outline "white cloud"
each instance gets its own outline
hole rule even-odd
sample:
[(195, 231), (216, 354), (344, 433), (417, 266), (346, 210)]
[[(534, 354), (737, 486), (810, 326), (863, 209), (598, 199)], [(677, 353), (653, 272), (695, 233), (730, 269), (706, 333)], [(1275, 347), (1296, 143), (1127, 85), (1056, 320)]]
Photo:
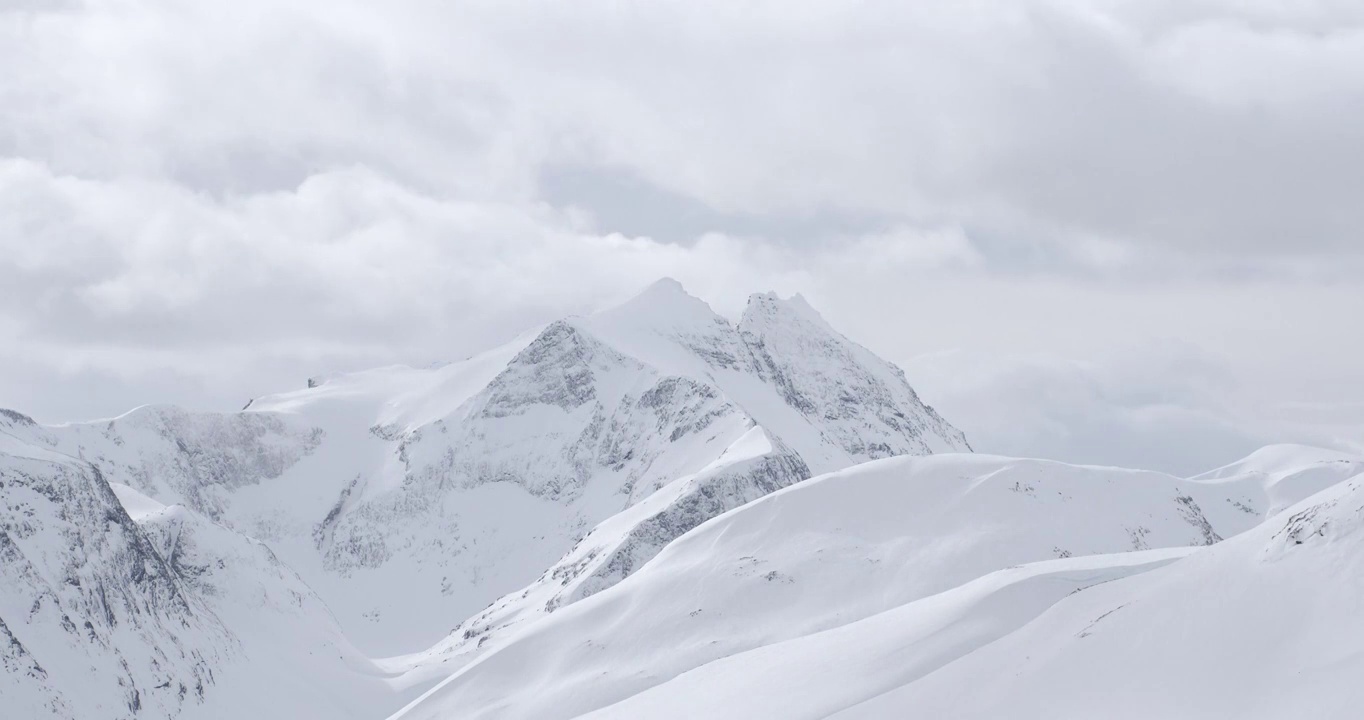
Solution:
[(1091, 236), (1107, 241), (1277, 253), (1356, 249), (1364, 131), (1354, 120), (1364, 107), (1364, 19), (1351, 3), (1102, 2), (872, 3), (654, 3), (626, 8), (606, 2), (512, 6), (502, 3), (217, 2), (182, 4), (143, 0), (135, 3), (94, 2), (56, 12), (11, 12), (0, 56), (11, 72), (0, 83), (10, 152), (80, 176), (164, 175), (209, 191), (291, 188), (313, 173), (362, 163), (403, 184), (466, 200), (529, 200), (540, 168), (555, 161), (616, 166), (723, 211), (787, 214), (818, 209), (879, 214), (920, 225), (959, 225), (1031, 239)]

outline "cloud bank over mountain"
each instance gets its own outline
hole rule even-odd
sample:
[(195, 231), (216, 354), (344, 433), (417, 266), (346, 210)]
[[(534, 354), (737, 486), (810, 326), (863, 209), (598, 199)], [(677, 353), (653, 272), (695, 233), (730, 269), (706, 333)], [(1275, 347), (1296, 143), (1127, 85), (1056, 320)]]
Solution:
[[(1162, 362), (1160, 347), (1180, 342), (1234, 383), (1224, 407), (1182, 407), (1240, 424), (1248, 409), (1304, 427), (1358, 428), (1352, 368), (1361, 343), (1347, 328), (1364, 312), (1360, 162), (1364, 160), (1364, 15), (1354, 3), (1060, 2), (832, 6), (810, 3), (656, 5), (624, 12), (605, 3), (509, 8), (499, 3), (201, 3), (192, 8), (140, 2), (0, 3), (0, 10), (0, 193), (0, 331), (15, 339), (0, 350), (0, 401), (53, 421), (115, 414), (150, 399), (224, 410), (322, 371), (462, 358), (562, 314), (605, 307), (667, 274), (734, 317), (753, 286), (806, 294), (854, 338), (902, 365), (925, 353), (962, 350), (1026, 369), (1039, 353), (1090, 367), (1133, 352), (1168, 373), (1151, 384), (1181, 387), (1202, 376)], [(972, 392), (985, 393), (997, 376), (987, 372)]]

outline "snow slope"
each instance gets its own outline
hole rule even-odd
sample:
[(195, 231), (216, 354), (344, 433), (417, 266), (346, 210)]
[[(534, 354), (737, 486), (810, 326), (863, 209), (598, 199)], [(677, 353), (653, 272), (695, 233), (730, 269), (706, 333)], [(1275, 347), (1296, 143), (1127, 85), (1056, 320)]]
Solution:
[[(372, 655), (386, 655), (428, 646), (453, 632), (459, 656), (492, 634), (459, 622), (495, 604), (504, 609), (478, 627), (503, 627), (578, 600), (624, 577), (672, 538), (720, 512), (806, 477), (882, 456), (968, 449), (963, 436), (921, 403), (897, 369), (834, 332), (802, 301), (755, 295), (739, 324), (730, 323), (672, 281), (660, 281), (620, 307), (584, 318), (567, 318), (469, 360), (423, 369), (394, 367), (310, 380), (305, 390), (256, 399), (238, 414), (191, 413), (168, 407), (144, 407), (112, 420), (27, 429), (28, 442), (90, 461), (105, 477), (163, 503), (184, 505), (216, 523), (263, 541), (323, 598), (354, 643)], [(656, 500), (634, 514), (636, 525), (584, 538), (594, 527), (685, 477), (691, 484), (671, 491), (678, 508)], [(765, 459), (716, 463), (756, 431), (768, 445)], [(540, 582), (531, 607), (511, 600), (552, 566), (556, 591)]]
[(1241, 460), (1218, 469), (1195, 476), (1195, 481), (1243, 483), (1249, 478), (1253, 478), (1262, 486), (1267, 503), (1266, 514), (1274, 514), (1310, 495), (1339, 483), (1343, 477), (1364, 470), (1359, 464), (1360, 458), (1354, 455), (1301, 445), (1281, 444), (1264, 447)]
[(809, 476), (808, 469), (792, 454), (775, 448), (761, 428), (755, 426), (702, 471), (678, 480), (597, 525), (562, 558), (526, 587), (503, 596), (479, 613), (461, 623), (445, 640), (422, 652), (390, 658), (382, 664), (391, 672), (402, 675), (405, 686), (420, 686), (445, 677), (479, 655), (501, 646), (519, 631), (563, 607), (611, 587), (645, 564), (671, 541), (710, 518)]
[(1301, 448), (1276, 448), (1269, 451), (1291, 456), (1274, 466), (1255, 456), (1213, 478), (1181, 479), (1154, 473), (972, 455), (893, 458), (859, 465), (768, 495), (702, 525), (675, 541), (625, 581), (528, 627), (500, 647), (467, 665), (394, 718), (566, 718), (598, 710), (606, 717), (816, 717), (876, 695), (999, 639), (1078, 588), (1150, 569), (1259, 526), (1284, 498), (1285, 479), (1311, 476), (1327, 486), (1364, 471), (1364, 462)]
[[(1009, 634), (1067, 596), (1131, 575), (1148, 571), (1189, 555), (1192, 548), (1174, 548), (1041, 561), (997, 571), (942, 593), (929, 596), (846, 625), (722, 658), (584, 717), (595, 718), (664, 718), (675, 717), (796, 719), (826, 717), (918, 679)], [(995, 717), (1015, 717), (1007, 712)], [(906, 717), (902, 712), (887, 717)]]
[(861, 703), (833, 717), (848, 719), (903, 717), (907, 714), (946, 718), (1135, 718), (1178, 717), (1265, 719), (1290, 717), (1357, 718), (1364, 700), (1364, 627), (1364, 476), (1318, 492), (1285, 510), (1264, 526), (1157, 571), (1102, 586), (1061, 601), (1015, 633), (921, 679)]

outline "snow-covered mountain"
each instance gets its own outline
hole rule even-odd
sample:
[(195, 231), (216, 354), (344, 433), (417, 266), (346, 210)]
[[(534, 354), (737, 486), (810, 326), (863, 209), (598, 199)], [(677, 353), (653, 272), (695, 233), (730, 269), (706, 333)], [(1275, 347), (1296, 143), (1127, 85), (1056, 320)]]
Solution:
[(27, 418), (8, 411), (0, 416), (0, 627), (0, 690), (5, 718), (207, 718), (317, 714), (340, 718), (370, 718), (390, 707), (396, 696), (378, 667), (353, 648), (316, 594), (263, 544), (219, 525), (180, 505), (165, 506), (124, 485), (108, 482), (97, 467), (21, 437), (45, 433)]
[[(395, 718), (756, 718), (823, 718), (902, 687), (903, 701), (877, 700), (848, 717), (1113, 717), (1112, 708), (1089, 697), (1119, 697), (1120, 717), (1238, 717), (1238, 712), (1176, 712), (1178, 707), (1247, 707), (1229, 694), (1235, 682), (1204, 688), (1187, 679), (1182, 699), (1157, 698), (1124, 707), (1129, 694), (1158, 693), (1164, 682), (1211, 673), (1209, 654), (1233, 668), (1257, 661), (1237, 656), (1246, 642), (1282, 672), (1310, 651), (1287, 632), (1264, 634), (1267, 616), (1285, 595), (1308, 598), (1326, 584), (1329, 613), (1314, 619), (1314, 600), (1295, 600), (1281, 626), (1317, 633), (1351, 617), (1348, 598), (1364, 577), (1358, 557), (1331, 570), (1332, 563), (1358, 548), (1331, 545), (1364, 522), (1358, 490), (1364, 459), (1300, 447), (1274, 447), (1207, 476), (1184, 480), (1155, 473), (983, 456), (950, 455), (882, 460), (837, 472), (776, 492), (708, 522), (670, 544), (646, 566), (616, 586), (550, 616), (457, 672)], [(1132, 623), (1102, 651), (1057, 660), (1056, 648), (1085, 648), (1086, 628), (1126, 602), (1144, 604), (1148, 592), (1168, 593), (1146, 620), (1165, 632), (1145, 663), (1133, 668), (1124, 643), (1141, 644), (1142, 624)], [(1302, 583), (1298, 592), (1279, 589), (1243, 561), (1273, 537), (1281, 553), (1292, 553), (1286, 533), (1309, 542), (1300, 555), (1322, 554), (1284, 575)], [(1329, 655), (1302, 666), (1327, 668), (1319, 683), (1334, 684), (1331, 703), (1352, 692), (1340, 673), (1357, 668), (1363, 637), (1347, 633), (1327, 644)], [(1258, 683), (1257, 698), (1311, 682), (1257, 671), (1236, 682)], [(1204, 603), (1196, 592), (1197, 579), (1212, 566), (1206, 581), (1224, 584)], [(1046, 692), (1033, 692), (1020, 676), (1045, 679)], [(1266, 590), (1264, 597), (1237, 598), (1238, 587)], [(1183, 644), (1184, 631), (1213, 643)], [(956, 709), (968, 696), (977, 710), (965, 714)], [(1063, 630), (1029, 630), (1044, 619)], [(1181, 578), (1179, 591), (1166, 591), (1166, 578)], [(930, 701), (919, 701), (919, 685), (932, 688)], [(1022, 715), (1012, 703), (1021, 697), (1031, 703)], [(1245, 625), (1236, 619), (1243, 602), (1248, 607)], [(1068, 674), (1086, 662), (1097, 663), (1084, 673)], [(1236, 626), (1254, 642), (1230, 636)], [(1065, 622), (1047, 619), (1053, 605)], [(979, 661), (979, 672), (955, 669)], [(925, 684), (944, 672), (953, 680)], [(1211, 629), (1188, 630), (1206, 618)]]
[[(888, 455), (969, 449), (963, 436), (920, 402), (900, 371), (834, 331), (801, 300), (756, 295), (735, 325), (667, 279), (623, 305), (592, 316), (568, 318), (473, 359), (431, 370), (388, 369), (315, 381), (306, 390), (253, 401), (242, 422), (272, 422), (300, 459), (274, 479), (239, 488), (224, 515), (227, 522), (269, 542), (322, 593), (356, 642), (377, 653), (406, 651), (435, 641), (506, 593), (520, 591), (577, 545), (582, 552), (551, 572), (562, 591), (535, 593), (538, 613), (561, 606), (623, 578), (668, 541), (716, 514), (812, 475)], [(668, 503), (655, 498), (618, 537), (582, 539), (595, 525), (642, 503), (680, 478), (692, 478), (688, 490), (676, 485)], [(488, 634), (466, 623), (455, 634), (477, 642)]]
[[(172, 717), (189, 705), (202, 701), (215, 667), (236, 653), (227, 631), (209, 612), (184, 593), (173, 572), (142, 531), (121, 506), (112, 489), (94, 469), (43, 448), (29, 446), (7, 432), (0, 435), (0, 614), (0, 657), (5, 671), (0, 680), (5, 711), (19, 717)], [(6, 412), (0, 419), (2, 429), (31, 424), (25, 416)]]
[[(589, 317), (567, 319), (469, 360), (429, 369), (387, 368), (310, 381), (307, 390), (255, 399), (243, 413), (212, 414), (149, 406), (109, 421), (44, 428), (31, 440), (93, 463), (108, 478), (167, 504), (181, 504), (219, 523), (266, 542), (326, 600), (352, 639), (372, 653), (393, 653), (436, 642), (462, 620), (539, 576), (598, 523), (641, 502), (672, 481), (727, 464), (723, 479), (699, 483), (674, 498), (683, 508), (658, 503), (608, 551), (593, 539), (594, 561), (555, 568), (560, 579), (570, 576), (573, 589), (542, 599), (540, 610), (569, 602), (626, 575), (670, 539), (724, 510), (804, 478), (878, 457), (967, 449), (965, 438), (919, 400), (898, 369), (833, 331), (803, 300), (755, 294), (739, 323), (732, 324), (668, 279), (621, 306)], [(729, 462), (752, 447), (754, 433), (762, 435), (763, 457), (737, 465)]]
[[(469, 360), (426, 369), (395, 367), (309, 380), (306, 390), (255, 399), (238, 413), (193, 413), (170, 407), (144, 407), (112, 420), (51, 426), (15, 419), (6, 434), (28, 453), (61, 459), (57, 470), (99, 489), (105, 510), (123, 499), (128, 531), (167, 580), (166, 597), (204, 615), (211, 629), (189, 634), (207, 648), (189, 653), (185, 675), (210, 674), (218, 684), (233, 662), (198, 659), (241, 657), (242, 631), (264, 640), (283, 636), (279, 659), (306, 653), (336, 657), (345, 668), (322, 669), (299, 682), (325, 688), (329, 676), (382, 677), (388, 703), (499, 643), (520, 625), (604, 590), (637, 570), (670, 541), (714, 516), (812, 475), (891, 455), (969, 450), (964, 437), (920, 401), (899, 370), (833, 331), (803, 300), (756, 294), (736, 325), (670, 281), (660, 281), (626, 304), (592, 316), (565, 319)], [(81, 563), (86, 541), (72, 530), (47, 541), (70, 563)], [(310, 619), (287, 632), (256, 632), (268, 624), (255, 606)], [(169, 641), (148, 636), (142, 645), (175, 647), (175, 628), (197, 628), (197, 620), (166, 621)], [(438, 649), (374, 663), (349, 648), (350, 640), (375, 657), (438, 644)], [(114, 584), (132, 561), (93, 562)], [(368, 706), (342, 694), (351, 711)], [(60, 502), (50, 514), (66, 517)], [(82, 605), (81, 617), (100, 608)]]

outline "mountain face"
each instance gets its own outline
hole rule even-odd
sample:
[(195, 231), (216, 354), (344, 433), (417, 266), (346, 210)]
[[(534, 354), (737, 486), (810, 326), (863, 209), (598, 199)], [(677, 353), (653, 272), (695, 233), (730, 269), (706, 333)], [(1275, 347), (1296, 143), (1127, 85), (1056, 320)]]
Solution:
[(372, 718), (395, 700), (378, 668), (352, 648), (319, 598), (262, 543), (216, 524), (181, 505), (166, 506), (123, 485), (108, 482), (98, 467), (18, 437), (41, 429), (15, 412), (0, 418), (0, 660), (5, 716), (42, 718), (216, 718), (323, 712), (330, 718)]
[[(370, 434), (383, 444), (338, 495), (312, 533), (325, 570), (368, 586), (411, 588), (414, 578), (430, 578), (431, 585), (400, 597), (367, 596), (367, 607), (342, 608), (371, 624), (361, 636), (407, 640), (393, 649), (409, 649), (436, 628), (449, 633), (451, 618), (467, 617), (491, 602), (506, 608), (508, 591), (536, 596), (536, 613), (553, 611), (627, 575), (671, 539), (718, 513), (812, 475), (883, 455), (969, 449), (961, 435), (920, 402), (896, 370), (831, 330), (810, 309), (768, 296), (755, 296), (737, 327), (667, 280), (624, 305), (597, 315), (554, 322), (530, 339), (473, 360), (473, 370), (445, 369), (462, 389), (438, 410), (420, 416), (400, 405), (386, 403)], [(713, 478), (671, 498), (678, 506), (655, 500), (621, 539), (583, 538), (597, 524), (704, 470)], [(732, 448), (757, 430), (768, 444), (762, 459), (740, 463)], [(251, 408), (258, 412), (309, 405), (308, 393), (258, 400)], [(458, 626), (455, 636), (487, 645), (489, 626), (507, 624), (490, 619)], [(549, 575), (560, 590), (550, 593), (534, 579), (553, 564)], [(309, 391), (325, 397), (334, 380)], [(508, 611), (520, 616), (530, 609), (519, 603)], [(576, 545), (584, 552), (560, 559)], [(724, 492), (705, 489), (723, 481)]]
[(903, 371), (839, 335), (798, 295), (788, 302), (768, 294), (752, 296), (738, 329), (757, 364), (758, 373), (778, 388), (784, 400), (808, 417), (818, 417), (826, 433), (855, 460), (969, 450), (964, 436), (921, 402), (906, 380)]
[[(6, 713), (19, 717), (174, 717), (187, 707), (203, 702), (207, 686), (213, 685), (213, 669), (237, 652), (227, 632), (216, 619), (183, 590), (174, 573), (139, 526), (133, 522), (97, 469), (50, 451), (26, 445), (7, 432), (0, 435), (0, 631), (0, 659), (6, 671), (0, 676)], [(27, 425), (26, 418), (13, 414), (1, 420), (6, 426)]]
[(197, 599), (229, 632), (237, 651), (237, 662), (220, 663), (213, 670), (215, 686), (201, 705), (188, 709), (181, 717), (317, 717), (366, 719), (380, 716), (399, 696), (384, 681), (385, 672), (352, 646), (325, 604), (302, 579), (263, 543), (217, 524), (181, 505), (164, 506), (126, 486), (112, 485), (115, 492), (188, 595)]
[[(493, 645), (514, 620), (537, 617), (605, 589), (636, 570), (672, 539), (719, 513), (814, 475), (890, 455), (969, 450), (962, 435), (921, 402), (897, 369), (835, 332), (802, 300), (756, 294), (737, 325), (723, 318), (671, 281), (661, 281), (624, 305), (592, 316), (569, 318), (467, 361), (426, 369), (390, 368), (310, 380), (306, 390), (254, 399), (243, 412), (216, 414), (148, 406), (109, 421), (27, 429), (25, 440), (89, 463), (106, 479), (167, 505), (179, 505), (215, 524), (264, 542), (322, 598), (351, 639), (372, 655), (394, 654), (442, 641), (457, 657)], [(460, 623), (483, 610), (496, 615)]]

